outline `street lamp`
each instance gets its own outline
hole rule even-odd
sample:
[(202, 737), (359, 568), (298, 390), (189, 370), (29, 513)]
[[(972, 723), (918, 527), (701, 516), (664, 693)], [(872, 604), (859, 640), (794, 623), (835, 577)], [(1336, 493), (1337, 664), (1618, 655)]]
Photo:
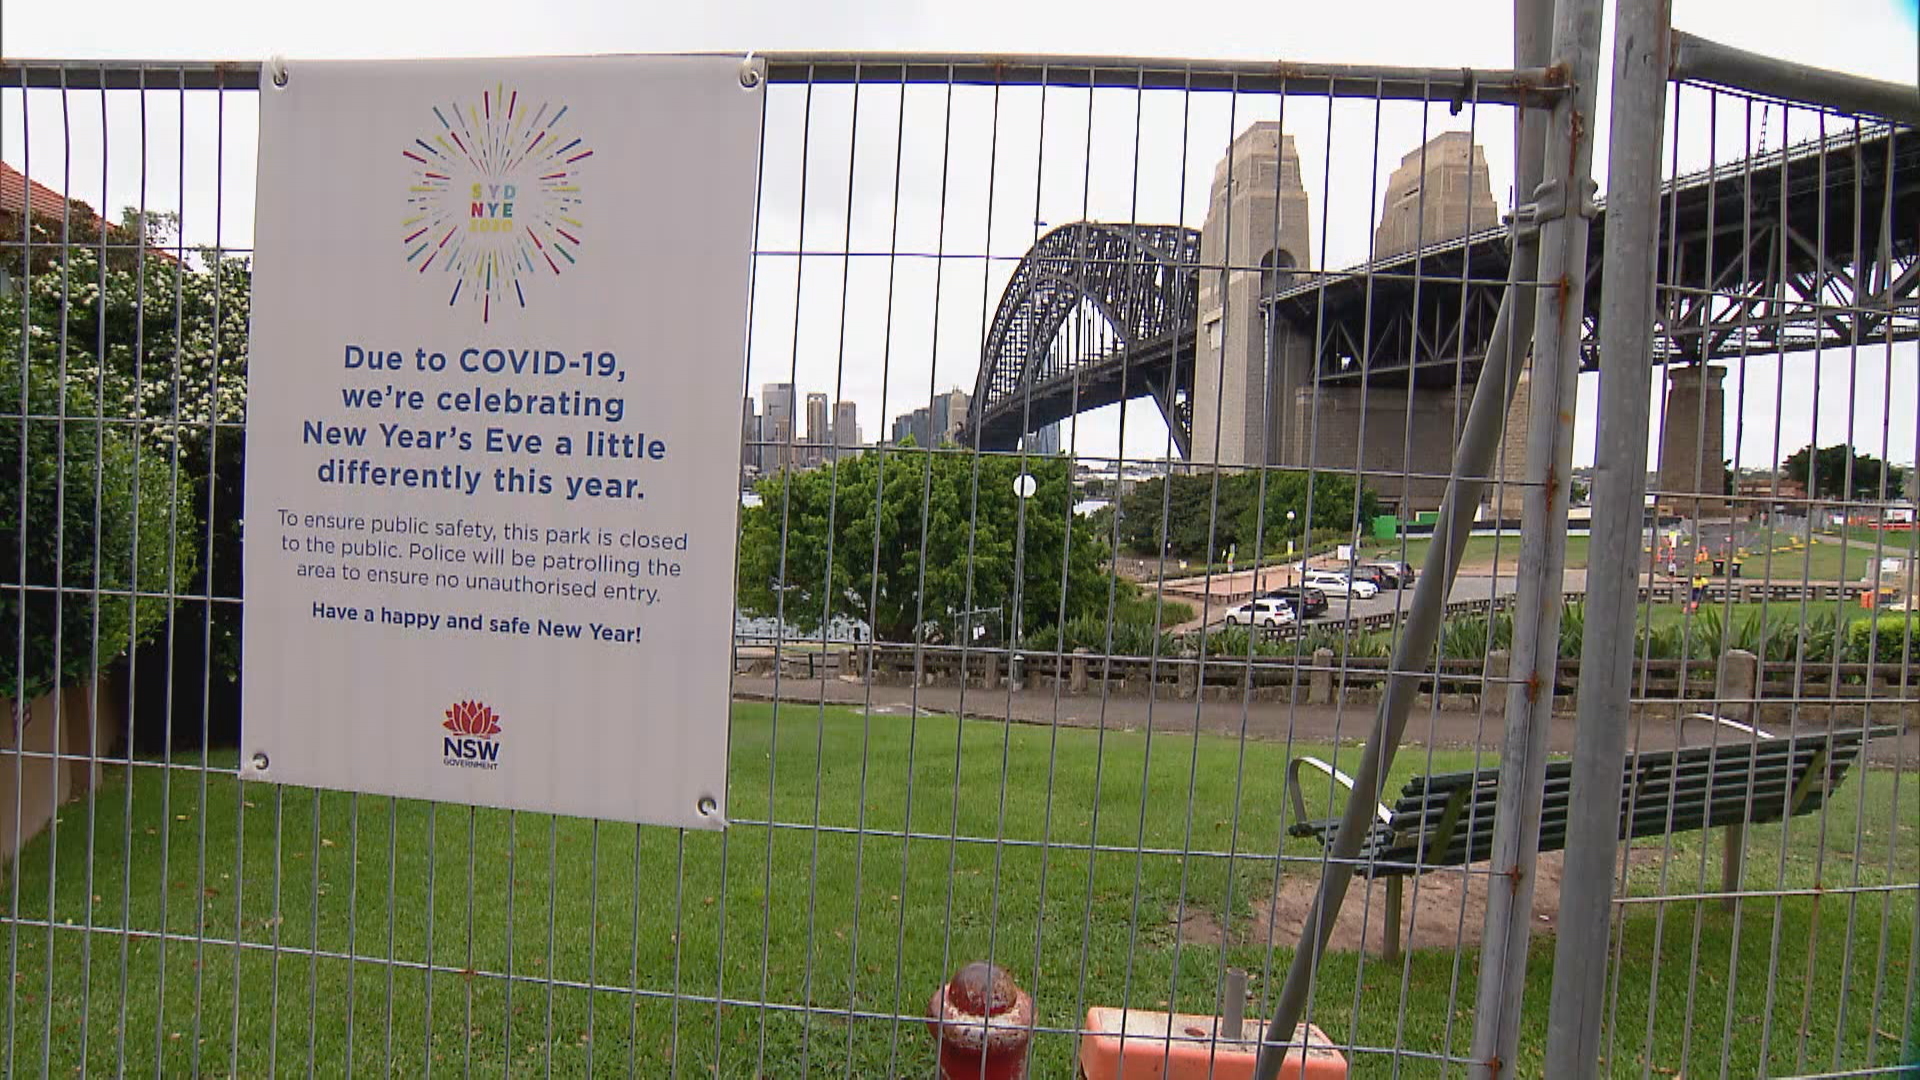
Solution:
[(1288, 555), (1290, 559), (1294, 555), (1295, 547), (1293, 536), (1293, 526), (1297, 515), (1295, 511), (1290, 509), (1286, 514), (1288, 525)]
[[(1032, 497), (1037, 490), (1037, 481), (1030, 473), (1022, 472), (1013, 480), (1013, 488), (1017, 497), (1023, 501)], [(1013, 636), (1008, 645), (1009, 649), (1017, 649), (1020, 635), (1022, 631), (1022, 604), (1015, 604), (1012, 614)], [(1018, 669), (1011, 666), (1017, 659), (1017, 654), (1010, 654), (1010, 675)]]

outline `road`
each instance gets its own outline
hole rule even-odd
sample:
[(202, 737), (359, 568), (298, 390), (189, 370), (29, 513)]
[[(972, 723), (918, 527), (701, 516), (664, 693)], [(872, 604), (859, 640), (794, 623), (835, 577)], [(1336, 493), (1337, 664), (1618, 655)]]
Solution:
[[(1383, 590), (1370, 600), (1328, 595), (1329, 609), (1317, 619), (1308, 621), (1310, 625), (1410, 611), (1414, 589)], [(1494, 575), (1490, 570), (1467, 568), (1457, 574), (1448, 598), (1448, 602), (1465, 602), (1491, 599), (1512, 594), (1517, 590), (1516, 577), (1510, 574)], [(1209, 627), (1221, 626), (1225, 612), (1231, 605), (1224, 597), (1235, 594), (1244, 595), (1253, 585), (1251, 574), (1235, 574), (1236, 582), (1212, 589), (1214, 599), (1207, 608), (1204, 620)], [(1584, 594), (1588, 574), (1584, 568), (1565, 571), (1563, 592)], [(1173, 597), (1193, 605), (1199, 611), (1203, 594), (1197, 589)], [(1262, 587), (1279, 588), (1277, 571), (1263, 574)], [(1181, 631), (1199, 628), (1203, 620), (1198, 619), (1175, 629)]]

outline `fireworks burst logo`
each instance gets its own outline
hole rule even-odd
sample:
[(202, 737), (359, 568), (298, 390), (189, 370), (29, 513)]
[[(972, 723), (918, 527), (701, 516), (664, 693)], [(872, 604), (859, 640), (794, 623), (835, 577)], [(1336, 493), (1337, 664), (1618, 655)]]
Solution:
[(477, 309), (484, 324), (501, 305), (526, 306), (529, 284), (542, 276), (557, 276), (575, 264), (582, 237), (580, 167), (594, 152), (567, 126), (568, 106), (542, 102), (535, 109), (520, 101), (520, 91), (497, 85), (474, 101), (432, 106), (436, 125), (401, 152), (413, 164), (401, 233), (407, 262), (421, 275), (442, 274), (450, 307), (465, 301)]

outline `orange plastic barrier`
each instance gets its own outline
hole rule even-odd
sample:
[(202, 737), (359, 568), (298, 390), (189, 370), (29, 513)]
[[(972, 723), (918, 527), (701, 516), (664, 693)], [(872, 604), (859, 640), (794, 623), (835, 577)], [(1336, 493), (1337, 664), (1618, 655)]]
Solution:
[[(1256, 1017), (1249, 1019), (1241, 1041), (1215, 1040), (1217, 1017), (1095, 1007), (1088, 1012), (1080, 1050), (1080, 1071), (1085, 1080), (1249, 1080), (1253, 1077), (1263, 1026)], [(1301, 1024), (1279, 1074), (1283, 1080), (1343, 1080), (1348, 1074), (1347, 1061), (1317, 1027)], [(1298, 1045), (1304, 1036), (1305, 1054)]]

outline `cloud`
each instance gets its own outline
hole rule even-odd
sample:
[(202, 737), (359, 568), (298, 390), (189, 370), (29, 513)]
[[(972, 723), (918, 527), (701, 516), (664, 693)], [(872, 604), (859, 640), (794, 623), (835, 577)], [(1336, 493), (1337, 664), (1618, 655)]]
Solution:
[[(1236, 132), (1257, 120), (1281, 120), (1296, 142), (1311, 202), (1313, 263), (1337, 269), (1364, 260), (1385, 179), (1404, 152), (1442, 130), (1471, 129), (1486, 152), (1500, 209), (1512, 205), (1511, 111), (1486, 105), (1452, 116), (1444, 104), (1324, 100), (1304, 91), (1287, 95), (869, 83), (773, 86), (768, 99), (748, 387), (781, 380), (856, 402), (868, 437), (950, 385), (973, 390), (984, 328), (1017, 261), (1040, 231), (1079, 219), (1202, 224), (1215, 165)], [(414, 56), (822, 48), (1179, 55), (1493, 67), (1509, 64), (1511, 5), (1503, 1), (1440, 8), (1402, 0), (1355, 9), (1226, 2), (1170, 19), (1163, 3), (1035, 4), (1031, 2), (645, 5), (586, 3), (562, 18), (531, 18), (509, 5), (425, 2), (395, 20), (389, 5), (353, 0), (318, 8), (211, 0), (170, 6), (100, 0), (85, 19), (46, 5), (7, 5), (2, 26), (12, 56), (228, 58)], [(255, 121), (252, 93), (114, 93), (0, 90), (0, 156), (112, 215), (134, 203), (181, 212), (190, 243), (251, 244)], [(1743, 0), (1678, 0), (1674, 21), (1737, 45), (1880, 78), (1914, 77), (1913, 3), (1847, 0), (1813, 20), (1799, 6)], [(1688, 89), (1676, 97), (1670, 158), (1682, 172), (1816, 132), (1816, 116)], [(1787, 392), (1810, 379), (1851, 379), (1854, 359), (1788, 360), (1783, 374), (1752, 371), (1747, 422), (1836, 430), (1849, 406), (1843, 396)], [(1158, 457), (1166, 440), (1156, 409), (1139, 401), (1126, 414), (1126, 452)], [(1107, 453), (1121, 446), (1121, 409), (1084, 416), (1075, 435), (1080, 449)], [(1896, 425), (1911, 425), (1911, 382), (1860, 379), (1859, 415), (1880, 415), (1872, 395), (1893, 395)], [(1581, 456), (1590, 457), (1592, 386), (1582, 380)], [(1594, 167), (1604, 177), (1604, 139)]]

